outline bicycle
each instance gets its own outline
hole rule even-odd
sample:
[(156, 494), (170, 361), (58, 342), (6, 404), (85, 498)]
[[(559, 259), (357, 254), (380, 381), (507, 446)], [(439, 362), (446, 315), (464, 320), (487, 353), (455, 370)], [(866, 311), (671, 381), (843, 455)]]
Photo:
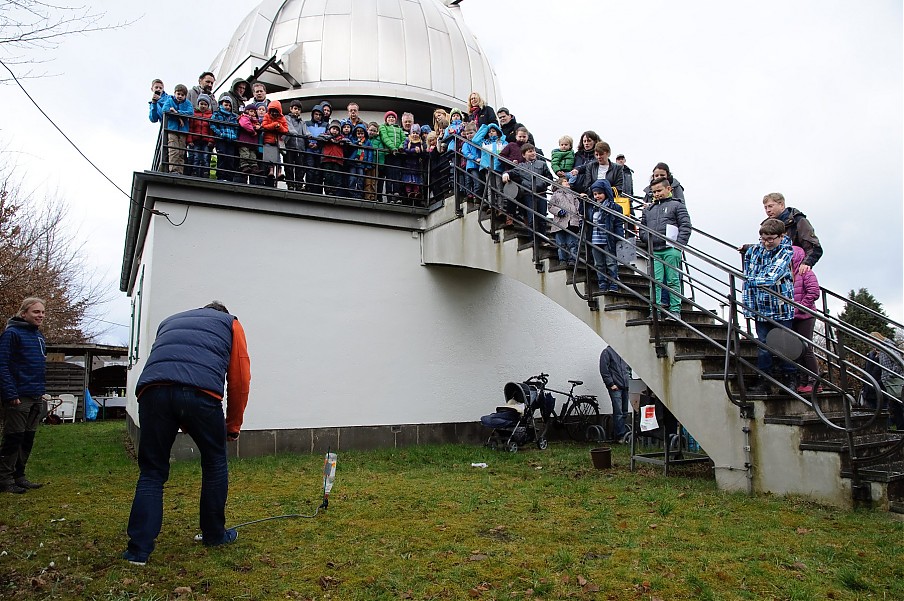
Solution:
[(552, 423), (563, 427), (570, 438), (576, 441), (586, 442), (589, 438), (588, 431), (591, 426), (600, 425), (600, 412), (597, 397), (593, 395), (574, 395), (574, 388), (583, 385), (583, 381), (577, 380), (568, 380), (572, 388), (567, 392), (554, 389), (547, 387), (549, 374), (541, 373), (536, 376), (529, 377), (524, 383), (537, 388), (539, 397), (548, 392), (567, 397), (561, 409), (561, 414), (557, 414), (553, 406), (549, 418)]

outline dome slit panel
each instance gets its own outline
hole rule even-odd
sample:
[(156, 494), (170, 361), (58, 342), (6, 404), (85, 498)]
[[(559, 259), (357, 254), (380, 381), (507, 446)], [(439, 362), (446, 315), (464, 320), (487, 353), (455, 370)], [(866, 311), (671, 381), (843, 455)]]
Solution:
[(447, 21), (452, 54), (452, 60), (449, 68), (452, 74), (454, 89), (453, 96), (461, 100), (464, 105), (471, 91), (470, 70), (470, 62), (467, 45), (463, 33), (452, 16), (444, 16)]
[(484, 66), (482, 62), (482, 57), (478, 50), (469, 45), (468, 48), (468, 58), (470, 66), (470, 90), (478, 92), (485, 101), (488, 95), (485, 85), (486, 79), (484, 73)]
[(279, 11), (275, 22), (280, 23), (290, 21), (294, 21), (301, 17), (302, 8), (305, 3), (305, 0), (288, 0)]
[(377, 0), (377, 14), (382, 17), (387, 17), (395, 19), (402, 19), (402, 14), (400, 4), (400, 0)]
[(406, 64), (405, 57), (406, 51), (402, 21), (399, 19), (379, 16), (378, 21), (379, 56), (378, 60), (379, 68), (379, 82), (405, 84), (405, 71)]
[(403, 15), (403, 28), (405, 47), (414, 50), (406, 53), (406, 80), (408, 85), (427, 89), (431, 87), (430, 66), (430, 53), (429, 40), (424, 15), (419, 2), (411, 2), (402, 0), (401, 6)]
[(319, 16), (311, 16), (298, 19), (298, 36), (296, 42), (300, 43), (315, 42), (323, 42), (324, 17), (321, 15)]
[(427, 30), (430, 41), (431, 85), (433, 90), (450, 96), (455, 96), (452, 44), (448, 33), (431, 28)]
[(281, 92), (281, 99), (322, 97), (331, 98), (354, 97), (361, 94), (437, 106), (465, 106), (470, 92), (475, 89), (495, 108), (500, 97), (496, 76), (481, 47), (468, 28), (459, 9), (446, 6), (443, 0), (262, 0), (242, 21), (229, 43), (216, 57), (213, 69), (223, 87), (236, 77), (247, 77), (268, 58), (276, 54), (281, 56), (284, 68), (302, 84), (302, 90)]
[(351, 16), (350, 63), (350, 79), (354, 81), (377, 81), (379, 76), (377, 27), (373, 27), (377, 19), (377, 6), (375, 0), (356, 0), (354, 10)]
[(321, 81), (349, 81), (350, 65), (348, 55), (348, 44), (351, 33), (351, 20), (349, 14), (326, 14), (324, 18), (324, 23), (321, 64), (322, 66)]
[(350, 15), (352, 11), (352, 4), (351, 0), (327, 0), (326, 7), (324, 13), (327, 15)]
[(322, 54), (322, 41), (311, 41), (302, 43), (300, 47), (302, 65), (300, 82), (301, 80), (302, 84), (309, 82), (319, 82), (323, 79), (321, 74)]
[(428, 28), (439, 30), (443, 32), (448, 32), (444, 18), (444, 12), (448, 12), (448, 8), (440, 7), (436, 2), (422, 2), (421, 5), (424, 15), (426, 24)]
[(326, 14), (326, 0), (303, 0), (303, 4), (300, 16), (302, 17), (315, 16), (319, 16), (321, 17)]

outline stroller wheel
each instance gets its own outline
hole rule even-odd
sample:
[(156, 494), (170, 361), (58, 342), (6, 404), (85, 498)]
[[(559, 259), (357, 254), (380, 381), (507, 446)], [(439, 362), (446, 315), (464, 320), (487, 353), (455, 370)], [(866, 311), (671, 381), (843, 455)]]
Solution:
[(543, 450), (545, 450), (548, 446), (548, 440), (544, 437), (540, 437), (536, 442), (538, 449)]
[(518, 444), (514, 442), (509, 442), (506, 446), (506, 450), (507, 450), (511, 453), (516, 453), (518, 450)]
[(498, 450), (498, 443), (496, 440), (492, 440), (487, 443), (488, 447), (492, 450)]

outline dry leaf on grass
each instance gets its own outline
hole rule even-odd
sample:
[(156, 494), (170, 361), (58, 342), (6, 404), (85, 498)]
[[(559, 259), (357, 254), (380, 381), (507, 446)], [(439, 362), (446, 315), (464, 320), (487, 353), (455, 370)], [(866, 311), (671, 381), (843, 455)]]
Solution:
[(582, 587), (582, 592), (586, 593), (593, 592), (599, 592), (600, 589), (598, 585), (588, 582), (587, 584)]
[(812, 532), (812, 529), (802, 528), (804, 527), (799, 527), (795, 530), (797, 534), (806, 534)]
[(577, 575), (577, 581), (578, 585), (582, 587), (586, 585), (588, 581), (581, 575)]
[(475, 553), (471, 555), (470, 554), (469, 561), (482, 561), (488, 559), (488, 556), (485, 554), (479, 553)]
[(329, 576), (320, 576), (319, 581), (318, 579), (319, 584), (323, 590), (333, 588), (339, 585), (341, 581), (335, 577)]
[(188, 595), (192, 593), (191, 587), (185, 586), (181, 586), (174, 588), (173, 593), (178, 596), (184, 595)]

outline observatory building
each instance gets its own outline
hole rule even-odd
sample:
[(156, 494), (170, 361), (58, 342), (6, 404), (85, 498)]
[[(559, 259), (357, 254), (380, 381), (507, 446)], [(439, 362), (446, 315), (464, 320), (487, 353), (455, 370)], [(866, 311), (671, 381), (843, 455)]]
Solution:
[[(135, 173), (120, 285), (133, 301), (128, 410), (130, 435), (141, 440), (134, 388), (161, 321), (171, 314), (221, 300), (241, 321), (247, 334), (252, 370), (251, 392), (240, 441), (229, 445), (236, 456), (483, 440), (487, 434), (478, 419), (504, 403), (503, 388), (507, 381), (520, 381), (542, 371), (553, 374), (556, 381), (583, 379), (588, 393), (603, 393), (597, 365), (603, 341), (589, 326), (534, 289), (498, 273), (443, 265), (424, 258), (430, 230), (454, 222), (455, 211), (439, 196), (422, 206), (406, 206), (147, 171)], [(501, 100), (493, 68), (453, 2), (426, 0), (265, 0), (242, 21), (231, 41), (212, 65), (223, 92), (235, 78), (265, 82), (269, 99), (301, 99), (306, 111), (319, 99), (329, 99), (339, 114), (349, 99), (359, 103), (363, 118), (382, 120), (385, 110), (410, 111), (423, 120), (436, 108), (465, 107), (472, 90), (496, 107)], [(178, 457), (192, 457), (191, 439), (181, 436), (174, 453)]]
[(465, 107), (471, 91), (477, 91), (490, 106), (500, 106), (502, 100), (495, 74), (484, 52), (463, 21), (458, 2), (432, 0), (265, 0), (242, 21), (228, 45), (216, 58), (211, 69), (217, 76), (221, 91), (225, 91), (236, 77), (264, 82), (272, 99), (328, 99), (335, 108), (344, 108), (348, 101), (355, 100), (363, 112), (382, 115), (391, 99), (393, 111), (411, 111), (422, 120), (436, 107)]

